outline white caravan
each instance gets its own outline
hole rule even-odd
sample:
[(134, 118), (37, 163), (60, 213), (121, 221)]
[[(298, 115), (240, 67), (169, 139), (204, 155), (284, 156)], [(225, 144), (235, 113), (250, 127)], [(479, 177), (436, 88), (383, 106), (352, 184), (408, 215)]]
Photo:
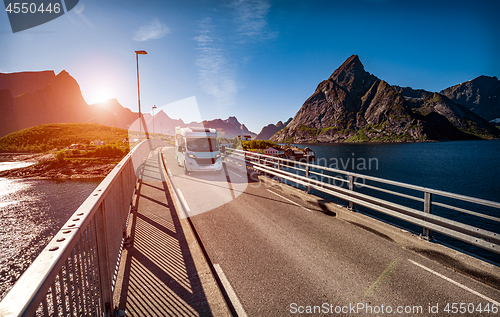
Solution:
[(175, 127), (175, 148), (176, 158), (178, 165), (184, 167), (184, 172), (188, 173), (192, 171), (222, 171), (222, 160), (217, 139), (217, 132), (215, 129), (211, 129), (198, 127), (186, 127), (188, 128)]

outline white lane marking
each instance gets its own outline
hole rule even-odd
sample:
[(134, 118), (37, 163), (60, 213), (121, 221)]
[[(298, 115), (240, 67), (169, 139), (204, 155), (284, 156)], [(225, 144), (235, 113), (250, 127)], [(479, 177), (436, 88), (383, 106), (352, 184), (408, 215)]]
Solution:
[(243, 176), (236, 174), (238, 173), (233, 172), (229, 170), (228, 171), (228, 172), (233, 174), (241, 178)]
[(490, 302), (499, 306), (500, 306), (500, 303), (490, 298), (459, 283), (449, 278), (422, 265), (410, 259), (408, 259), (409, 261), (415, 265), (420, 267), (429, 272), (437, 276), (442, 278), (447, 281), (461, 288)]
[(167, 168), (168, 175), (171, 177), (172, 177), (172, 174), (169, 168)]
[(178, 195), (181, 200), (181, 201), (185, 208), (187, 213), (189, 213), (191, 211), (180, 189), (177, 189)]
[(225, 274), (222, 270), (219, 264), (214, 264), (214, 267), (220, 280), (224, 287), (236, 312), (238, 317), (247, 317), (247, 315), (242, 305), (227, 278)]
[(311, 211), (311, 210), (295, 202), (280, 195), (268, 189), (266, 189), (270, 192), (280, 197), (285, 200), (302, 208), (306, 210)]

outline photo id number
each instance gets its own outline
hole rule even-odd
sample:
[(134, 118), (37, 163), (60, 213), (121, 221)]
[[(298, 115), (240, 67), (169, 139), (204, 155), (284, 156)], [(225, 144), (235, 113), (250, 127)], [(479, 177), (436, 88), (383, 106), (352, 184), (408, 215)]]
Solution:
[(21, 14), (36, 13), (49, 13), (49, 14), (53, 13), (58, 14), (61, 10), (60, 3), (49, 3), (45, 5), (42, 2), (39, 6), (35, 3), (9, 3), (6, 9), (7, 12), (16, 14), (21, 13)]

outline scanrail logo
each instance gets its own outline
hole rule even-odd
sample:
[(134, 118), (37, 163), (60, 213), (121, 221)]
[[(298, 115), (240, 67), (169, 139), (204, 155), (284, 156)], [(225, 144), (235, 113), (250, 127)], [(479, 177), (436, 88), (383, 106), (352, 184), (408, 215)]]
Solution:
[(78, 4), (79, 0), (30, 0), (25, 2), (22, 0), (3, 0), (13, 33), (21, 31), (35, 27), (50, 21), (63, 15), (71, 10)]

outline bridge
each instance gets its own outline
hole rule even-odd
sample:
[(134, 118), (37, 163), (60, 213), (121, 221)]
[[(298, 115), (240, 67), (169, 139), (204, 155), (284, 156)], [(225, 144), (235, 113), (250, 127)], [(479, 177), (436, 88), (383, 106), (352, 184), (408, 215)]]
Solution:
[[(431, 240), (432, 233), (436, 232), (496, 253), (500, 253), (500, 233), (433, 214), (433, 208), (446, 208), (454, 212), (470, 214), (484, 222), (498, 223), (498, 217), (477, 212), (481, 207), (465, 209), (458, 201), (500, 210), (498, 203), (352, 173), (235, 150), (228, 150), (224, 157), (224, 171), (219, 174), (186, 174), (174, 161), (174, 147), (150, 140), (137, 145), (103, 181), (61, 229), (0, 303), (0, 316), (277, 316), (299, 314), (377, 315), (386, 313), (416, 315), (481, 315), (498, 314), (500, 295), (500, 270), (497, 265)], [(355, 211), (358, 206), (372, 209), (421, 227), (421, 234), (413, 233)], [(349, 203), (345, 208), (318, 196), (318, 192), (344, 199)], [(408, 200), (407, 204), (396, 203), (386, 195), (398, 196)]]

